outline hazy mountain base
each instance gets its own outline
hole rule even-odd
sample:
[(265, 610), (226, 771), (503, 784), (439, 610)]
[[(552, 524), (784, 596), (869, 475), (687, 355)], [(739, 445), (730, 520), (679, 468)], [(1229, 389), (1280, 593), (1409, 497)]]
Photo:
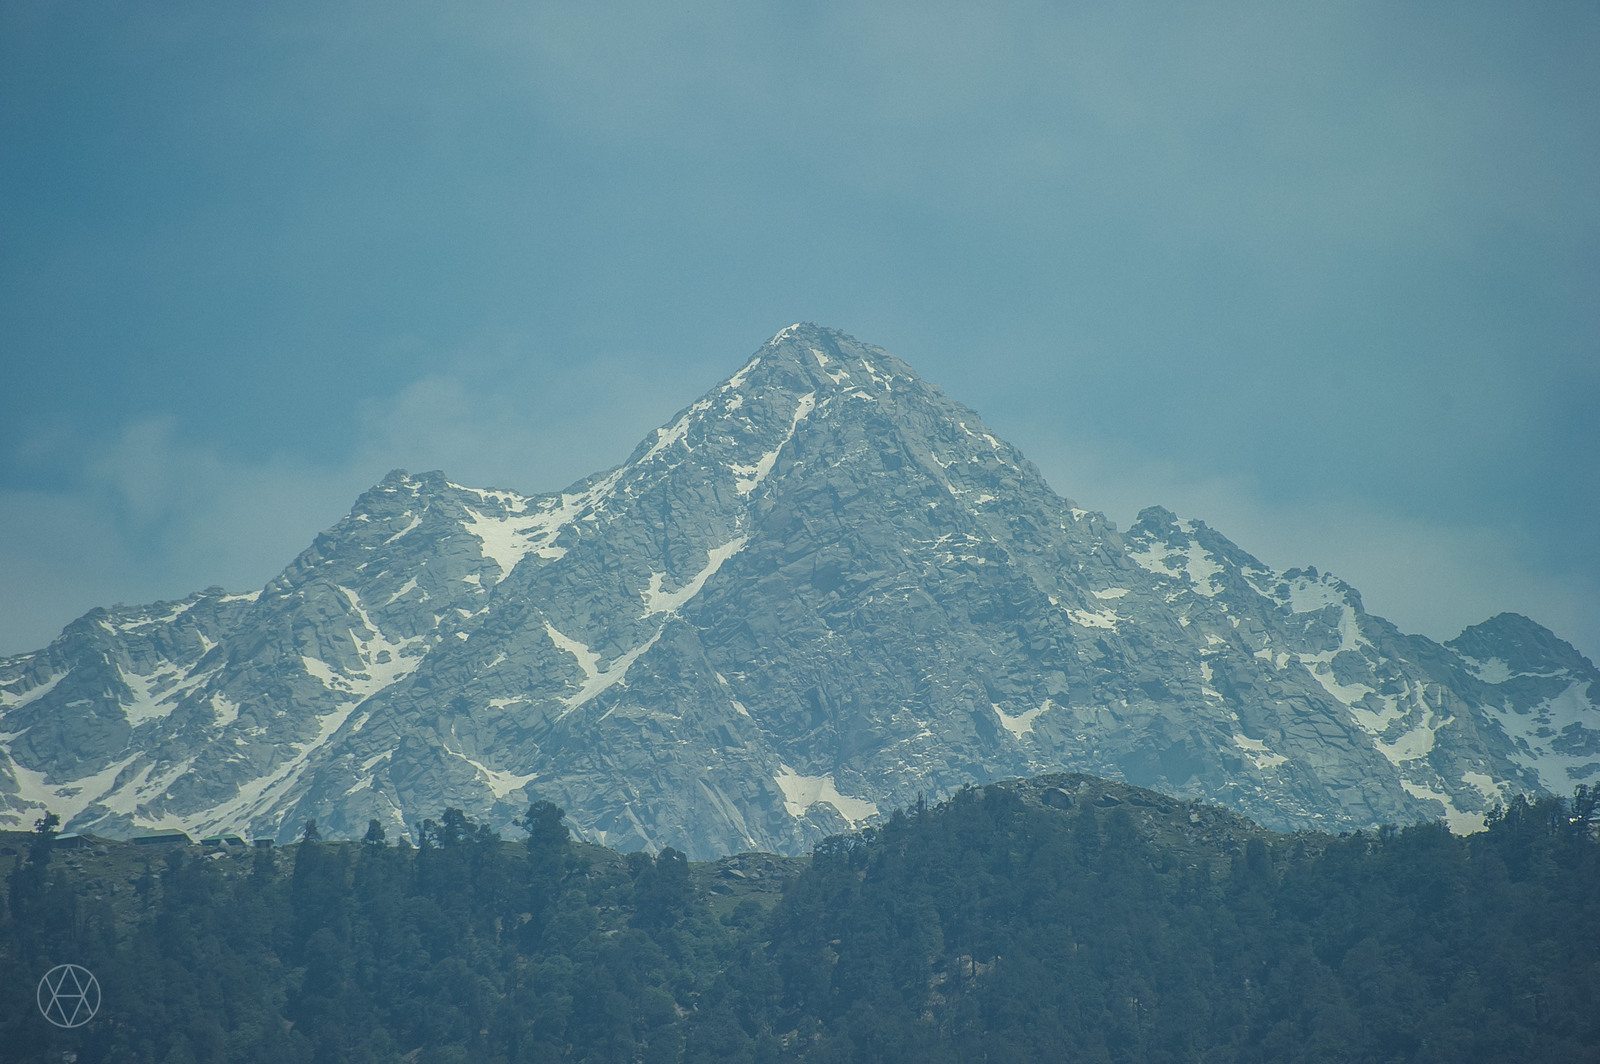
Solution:
[[(349, 1061), (1152, 1061), (1591, 1061), (1600, 1057), (1600, 860), (1592, 795), (1514, 803), (1481, 834), (1459, 839), (1437, 825), (1344, 836), (1273, 834), (1222, 810), (1079, 776), (1053, 776), (965, 790), (943, 805), (896, 814), (878, 830), (828, 839), (809, 862), (754, 854), (691, 868), (675, 850), (653, 858), (570, 844), (548, 810), (528, 817), (528, 845), (505, 844), (454, 810), (427, 829), (424, 848), (318, 842), (211, 858), (195, 847), (153, 856), (127, 843), (51, 854), (45, 837), (6, 836), (16, 854), (0, 936), (0, 1041), (7, 1061)], [(37, 975), (67, 959), (94, 970), (106, 992), (100, 1015), (75, 1032), (50, 1028), (33, 1007)]]

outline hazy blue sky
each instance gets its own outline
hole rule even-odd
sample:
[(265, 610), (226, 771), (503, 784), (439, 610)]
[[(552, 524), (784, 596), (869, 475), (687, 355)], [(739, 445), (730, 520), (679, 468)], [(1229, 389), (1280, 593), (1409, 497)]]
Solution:
[(1600, 9), (1595, 3), (911, 4), (34, 3), (0, 3), (0, 653), (36, 648), (91, 606), (260, 586), (390, 468), (443, 469), (457, 482), (546, 491), (621, 460), (647, 431), (739, 366), (770, 334), (799, 319), (835, 326), (899, 354), (1022, 448), (1062, 493), (1125, 524), (1148, 503), (1205, 520), (1272, 565), (1328, 568), (1360, 587), (1369, 609), (1439, 639), (1503, 609), (1526, 612), (1600, 657)]

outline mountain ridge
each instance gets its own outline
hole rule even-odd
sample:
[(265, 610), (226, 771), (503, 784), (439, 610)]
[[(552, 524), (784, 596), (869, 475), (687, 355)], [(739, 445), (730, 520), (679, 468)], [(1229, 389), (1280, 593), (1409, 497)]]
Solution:
[(895, 356), (830, 329), (796, 324), (774, 336), (738, 371), (646, 436), (623, 463), (544, 496), (455, 485), (441, 473), (390, 472), (257, 594), (202, 592), (173, 604), (86, 613), (45, 650), (0, 660), (0, 818), (23, 824), (53, 800), (69, 826), (122, 835), (148, 827), (245, 830), (287, 839), (313, 815), (327, 832), (358, 835), (371, 817), (407, 831), (446, 802), (502, 826), (541, 796), (563, 804), (581, 835), (620, 848), (675, 846), (699, 857), (757, 847), (797, 853), (827, 834), (962, 785), (1055, 770), (1081, 771), (1226, 804), (1273, 827), (1350, 828), (1443, 815), (1466, 830), (1496, 801), (1516, 793), (1562, 792), (1600, 772), (1599, 674), (1581, 654), (1535, 623), (1493, 618), (1442, 645), (1365, 613), (1356, 589), (1314, 569), (1272, 570), (1207, 525), (1152, 506), (1125, 532), (1053, 491), (1030, 461)]

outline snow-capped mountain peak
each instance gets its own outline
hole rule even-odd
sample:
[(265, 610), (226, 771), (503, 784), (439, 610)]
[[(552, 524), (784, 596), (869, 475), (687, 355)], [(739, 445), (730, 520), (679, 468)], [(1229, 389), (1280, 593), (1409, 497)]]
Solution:
[(1467, 830), (1497, 798), (1600, 777), (1600, 730), (1593, 665), (1533, 622), (1503, 614), (1442, 647), (1365, 613), (1356, 589), (1315, 569), (1274, 572), (1206, 525), (1152, 507), (1126, 533), (1054, 493), (1022, 455), (896, 357), (834, 331), (801, 323), (776, 334), (735, 372), (643, 439), (624, 464), (542, 496), (456, 485), (439, 473), (391, 472), (257, 595), (206, 590), (180, 602), (86, 614), (46, 649), (0, 662), (0, 817), (27, 824), (49, 805), (74, 828), (118, 835), (155, 827), (292, 836), (313, 815), (326, 832), (359, 835), (372, 816), (404, 831), (449, 803), (504, 826), (536, 796), (557, 801), (588, 838), (623, 847), (674, 845), (698, 856), (759, 847), (791, 852), (899, 806), (973, 782), (1066, 768), (1227, 803), (1273, 826), (1357, 827), (1440, 815)]

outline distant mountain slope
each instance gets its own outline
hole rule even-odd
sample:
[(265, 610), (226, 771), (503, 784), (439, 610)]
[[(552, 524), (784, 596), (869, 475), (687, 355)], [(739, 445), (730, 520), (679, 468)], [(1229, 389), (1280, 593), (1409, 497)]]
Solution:
[(1572, 648), (1527, 619), (1504, 614), (1442, 646), (1364, 612), (1356, 590), (1316, 570), (1273, 572), (1204, 524), (1150, 508), (1127, 533), (1055, 494), (1020, 454), (894, 356), (831, 330), (800, 324), (777, 334), (738, 372), (646, 438), (622, 466), (545, 497), (459, 487), (438, 474), (391, 473), (258, 595), (204, 591), (181, 602), (90, 612), (44, 650), (0, 662), (0, 819), (25, 825), (47, 804), (73, 828), (123, 835), (146, 827), (226, 828), (287, 838), (310, 816), (329, 834), (359, 835), (370, 817), (405, 826), (450, 804), (503, 826), (536, 796), (559, 802), (585, 837), (620, 848), (675, 846), (699, 857), (756, 848), (799, 853), (824, 835), (966, 784), (1059, 769), (1091, 773), (1229, 805), (1272, 827), (1346, 828), (1443, 816), (1461, 830), (1504, 794), (1560, 792), (1600, 775), (1600, 675)]

